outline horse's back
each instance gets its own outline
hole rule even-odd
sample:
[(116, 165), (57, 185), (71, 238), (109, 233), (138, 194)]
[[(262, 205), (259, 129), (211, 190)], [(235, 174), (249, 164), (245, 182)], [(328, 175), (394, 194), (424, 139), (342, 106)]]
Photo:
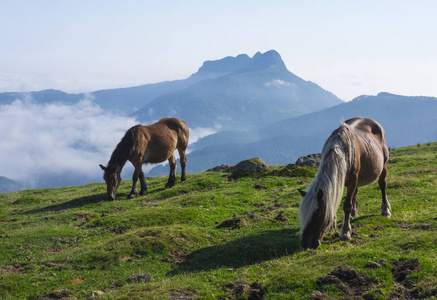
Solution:
[(352, 128), (361, 136), (363, 136), (363, 134), (368, 135), (372, 135), (379, 138), (378, 139), (382, 142), (380, 143), (385, 143), (385, 133), (383, 127), (376, 121), (370, 118), (359, 117), (355, 117), (347, 120), (344, 122), (347, 124)]
[(354, 163), (359, 170), (359, 184), (360, 186), (369, 184), (378, 178), (383, 170), (388, 160), (388, 151), (385, 138), (385, 133), (383, 128), (375, 119), (356, 117), (344, 122), (349, 125), (352, 131), (355, 135), (354, 143), (355, 159)]
[(175, 150), (180, 147), (185, 149), (188, 144), (188, 136), (189, 132), (186, 124), (184, 121), (174, 118), (163, 118), (157, 122), (146, 126), (142, 126), (141, 131), (147, 141), (143, 158), (143, 163), (157, 163), (162, 162), (170, 158)]
[(185, 121), (175, 118), (164, 118), (157, 122), (161, 122), (176, 134), (177, 142), (177, 148), (182, 148), (185, 150), (188, 145), (189, 134), (189, 130), (187, 125), (186, 125)]

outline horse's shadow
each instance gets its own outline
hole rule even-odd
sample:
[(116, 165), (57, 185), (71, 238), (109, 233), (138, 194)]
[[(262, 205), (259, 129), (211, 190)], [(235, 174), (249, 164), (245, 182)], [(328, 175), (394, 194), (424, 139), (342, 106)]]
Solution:
[(70, 209), (75, 208), (106, 201), (106, 193), (97, 194), (73, 199), (69, 201), (48, 206), (27, 211), (21, 214), (37, 214), (51, 212), (58, 212)]
[(297, 229), (285, 229), (281, 230), (272, 230), (256, 235), (239, 238), (226, 243), (197, 250), (184, 257), (182, 262), (178, 264), (176, 268), (169, 272), (168, 275), (175, 275), (181, 272), (197, 272), (222, 268), (238, 268), (255, 264), (293, 254), (300, 251), (300, 241)]

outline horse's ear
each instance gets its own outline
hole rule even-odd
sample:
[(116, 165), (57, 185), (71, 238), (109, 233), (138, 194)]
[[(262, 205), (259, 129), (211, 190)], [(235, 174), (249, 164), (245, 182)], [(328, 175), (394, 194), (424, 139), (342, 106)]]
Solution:
[(318, 203), (319, 202), (321, 202), (322, 201), (324, 197), (322, 189), (319, 189), (317, 196)]
[(101, 164), (99, 164), (100, 168), (104, 171), (105, 171), (108, 169), (105, 167)]
[(307, 193), (307, 192), (300, 189), (298, 189), (299, 192), (302, 197), (305, 197)]

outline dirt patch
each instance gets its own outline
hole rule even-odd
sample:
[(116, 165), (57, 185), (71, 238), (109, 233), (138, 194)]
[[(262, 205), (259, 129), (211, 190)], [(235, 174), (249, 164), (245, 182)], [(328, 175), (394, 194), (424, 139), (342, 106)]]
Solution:
[(0, 268), (0, 275), (8, 275), (13, 274), (18, 272), (17, 268), (16, 268), (13, 266), (8, 266), (4, 268)]
[(184, 291), (177, 291), (175, 292), (169, 296), (169, 299), (172, 300), (188, 300), (195, 299), (196, 297), (196, 295), (194, 295), (188, 292)]
[(321, 291), (314, 291), (311, 295), (311, 300), (335, 300), (335, 298), (329, 296), (320, 292)]
[(60, 271), (62, 271), (64, 269), (64, 265), (62, 264), (55, 263), (49, 262), (45, 263), (44, 263), (42, 267), (43, 269), (48, 268), (56, 268)]
[(227, 292), (231, 293), (232, 297), (228, 297), (225, 299), (245, 299), (252, 300), (263, 299), (264, 293), (261, 284), (257, 282), (251, 283), (243, 280), (240, 280), (227, 283), (222, 289)]
[(392, 276), (395, 281), (399, 283), (406, 283), (407, 277), (408, 276), (421, 265), (417, 258), (412, 258), (414, 259), (401, 259), (393, 263), (392, 268)]
[(258, 184), (257, 184), (253, 186), (254, 189), (258, 191), (263, 190), (264, 190), (267, 188)]
[(427, 231), (436, 231), (437, 229), (437, 228), (433, 226), (428, 223), (426, 223), (421, 225), (414, 229), (417, 229)]
[(361, 295), (365, 292), (369, 290), (369, 284), (367, 278), (355, 271), (351, 269), (347, 266), (339, 266), (328, 274), (328, 275), (319, 279), (318, 284), (321, 286), (332, 284), (344, 293), (344, 295), (348, 297)]
[(408, 223), (395, 222), (392, 224), (396, 227), (400, 228), (402, 230), (411, 230), (413, 226), (412, 224)]
[(227, 220), (226, 220), (218, 224), (215, 228), (219, 229), (220, 228), (239, 228), (245, 225), (242, 219), (240, 218), (232, 218)]
[[(328, 300), (337, 299), (325, 294), (322, 292), (325, 286), (329, 285), (333, 286), (343, 294), (345, 299), (374, 299), (378, 298), (393, 299), (421, 299), (433, 297), (437, 295), (437, 289), (434, 285), (430, 286), (417, 285), (408, 278), (416, 269), (420, 267), (420, 261), (416, 258), (410, 259), (400, 259), (392, 263), (392, 276), (396, 283), (388, 298), (380, 289), (371, 289), (371, 283), (368, 278), (346, 266), (342, 266), (338, 267), (332, 271), (326, 276), (318, 279), (317, 284), (320, 289), (313, 292), (311, 296), (311, 300)], [(368, 268), (379, 268), (389, 263), (382, 259), (378, 259), (370, 262), (365, 266)]]
[(280, 222), (287, 222), (289, 220), (284, 213), (285, 212), (279, 212), (277, 215), (272, 221), (277, 222), (277, 221)]
[[(337, 231), (331, 231), (324, 235), (324, 237), (322, 243), (328, 244), (332, 244), (341, 242), (340, 237), (340, 233)], [(359, 234), (354, 231), (352, 231), (352, 236), (351, 234), (352, 239), (348, 242), (354, 245), (361, 245), (364, 243), (361, 236)]]
[(162, 261), (169, 262), (175, 264), (181, 264), (185, 262), (189, 256), (190, 255), (181, 251), (175, 250), (176, 251), (171, 251), (168, 253), (168, 257), (162, 259)]

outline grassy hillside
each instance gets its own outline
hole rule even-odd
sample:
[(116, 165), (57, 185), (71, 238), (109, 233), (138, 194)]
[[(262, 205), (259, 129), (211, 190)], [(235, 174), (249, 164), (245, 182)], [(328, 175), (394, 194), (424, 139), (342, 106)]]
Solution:
[[(52, 189), (30, 190), (0, 195), (0, 294), (2, 299), (83, 299), (95, 297), (101, 299), (328, 299), (336, 298), (391, 299), (428, 298), (434, 300), (437, 296), (437, 143), (390, 150), (388, 196), (392, 206), (392, 219), (380, 217), (381, 196), (377, 183), (361, 188), (359, 194), (359, 217), (352, 221), (353, 238), (350, 242), (339, 242), (339, 230), (328, 233), (318, 250), (299, 250), (298, 206), (300, 198), (296, 188), (306, 188), (316, 172), (316, 168), (298, 168), (286, 170), (282, 167), (272, 168), (268, 173), (232, 180), (227, 173), (208, 173), (189, 175), (187, 181), (171, 189), (163, 190), (167, 178), (148, 178), (149, 193), (146, 197), (125, 200), (130, 188), (130, 181), (123, 182), (114, 201), (106, 201), (105, 185), (100, 184)], [(342, 211), (337, 214), (341, 221)]]

